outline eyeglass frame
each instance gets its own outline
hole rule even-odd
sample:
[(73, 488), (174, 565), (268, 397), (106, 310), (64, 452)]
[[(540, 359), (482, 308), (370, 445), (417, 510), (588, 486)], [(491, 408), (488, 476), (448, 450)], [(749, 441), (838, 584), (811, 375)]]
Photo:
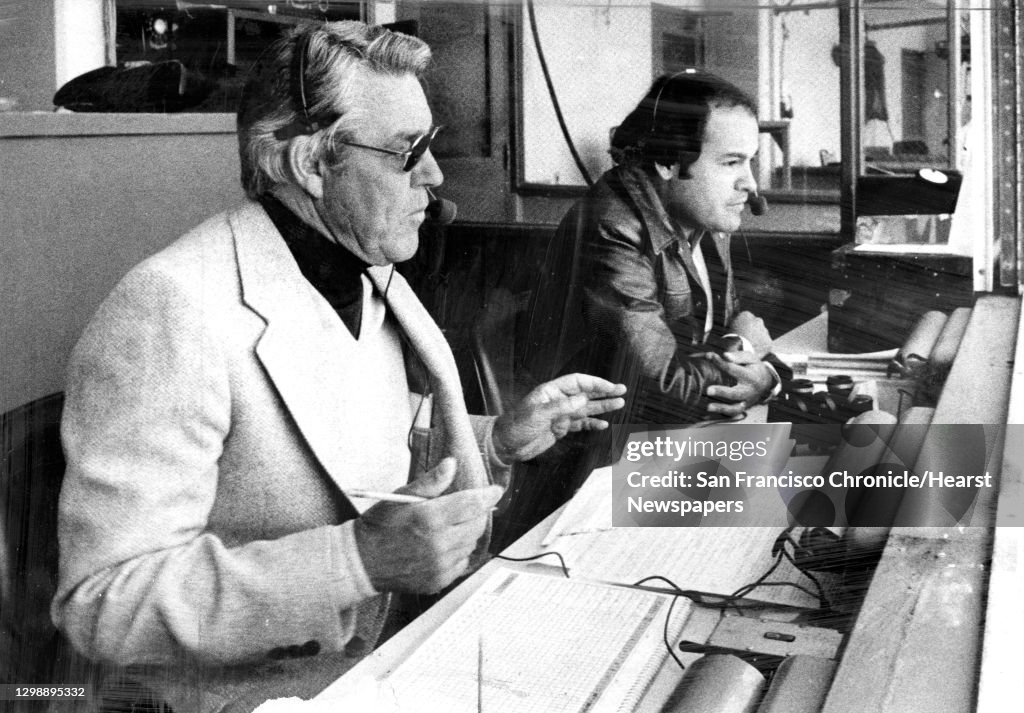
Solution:
[[(404, 157), (403, 172), (410, 172), (420, 161), (430, 148), (432, 142), (443, 126), (432, 126), (429, 130), (414, 139), (409, 150), (401, 151), (344, 140), (336, 140), (335, 143), (374, 151), (390, 155)], [(422, 145), (422, 150), (417, 149)]]

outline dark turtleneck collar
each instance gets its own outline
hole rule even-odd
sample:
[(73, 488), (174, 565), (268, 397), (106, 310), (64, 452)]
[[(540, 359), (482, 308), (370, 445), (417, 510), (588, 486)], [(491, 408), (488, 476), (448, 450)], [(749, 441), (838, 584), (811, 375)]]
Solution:
[(302, 274), (335, 310), (354, 338), (359, 339), (361, 322), (363, 285), (360, 276), (369, 265), (344, 247), (331, 241), (314, 228), (304, 222), (274, 196), (268, 194), (259, 199), (271, 220), (280, 233), (298, 265)]

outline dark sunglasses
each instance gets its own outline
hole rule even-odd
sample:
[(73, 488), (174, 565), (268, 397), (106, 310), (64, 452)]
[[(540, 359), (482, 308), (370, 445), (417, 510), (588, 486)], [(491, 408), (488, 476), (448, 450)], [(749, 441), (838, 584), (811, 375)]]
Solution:
[(408, 151), (400, 151), (348, 141), (338, 140), (336, 143), (402, 157), (404, 161), (402, 170), (409, 173), (419, 162), (430, 147), (431, 143), (443, 126), (435, 126), (413, 140)]

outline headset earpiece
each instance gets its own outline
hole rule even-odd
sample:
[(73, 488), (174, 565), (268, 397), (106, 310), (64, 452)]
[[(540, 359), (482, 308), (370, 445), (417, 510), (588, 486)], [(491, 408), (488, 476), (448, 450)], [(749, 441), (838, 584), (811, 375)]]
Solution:
[(697, 70), (689, 69), (685, 69), (677, 72), (671, 75), (662, 85), (656, 97), (652, 113), (652, 117), (650, 131), (651, 135), (655, 133), (657, 115), (660, 102), (663, 93), (666, 87), (677, 77), (684, 74), (695, 74)]
[(333, 123), (338, 117), (329, 118), (322, 121), (313, 121), (309, 112), (310, 101), (307, 96), (305, 79), (309, 61), (309, 48), (311, 41), (312, 29), (306, 29), (297, 37), (293, 51), (291, 65), (289, 89), (293, 106), (299, 116), (294, 122), (274, 132), (274, 136), (279, 140), (287, 140), (296, 136), (311, 135)]
[(651, 122), (646, 140), (642, 140), (638, 145), (644, 157), (668, 164), (679, 163), (681, 168), (679, 177), (684, 178), (689, 166), (699, 156), (701, 149), (701, 143), (699, 137), (693, 145), (694, 138), (688, 136), (667, 138), (663, 130), (659, 136), (657, 121), (662, 96), (667, 87), (678, 77), (685, 75), (699, 75), (698, 70), (690, 68), (675, 73), (669, 76), (658, 90), (652, 111)]

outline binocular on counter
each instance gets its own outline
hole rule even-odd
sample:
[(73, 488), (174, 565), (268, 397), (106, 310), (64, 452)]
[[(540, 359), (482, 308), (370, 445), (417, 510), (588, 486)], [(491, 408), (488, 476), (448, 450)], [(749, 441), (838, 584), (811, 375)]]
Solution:
[[(874, 400), (871, 396), (853, 393), (854, 383), (852, 377), (845, 375), (832, 375), (827, 378), (826, 390), (814, 392), (814, 383), (808, 379), (795, 379), (783, 383), (783, 392), (769, 401), (767, 420), (771, 422), (790, 422), (794, 424), (793, 436), (797, 442), (826, 445), (837, 442), (840, 434), (836, 427), (874, 408)], [(807, 426), (821, 426), (810, 431)]]

